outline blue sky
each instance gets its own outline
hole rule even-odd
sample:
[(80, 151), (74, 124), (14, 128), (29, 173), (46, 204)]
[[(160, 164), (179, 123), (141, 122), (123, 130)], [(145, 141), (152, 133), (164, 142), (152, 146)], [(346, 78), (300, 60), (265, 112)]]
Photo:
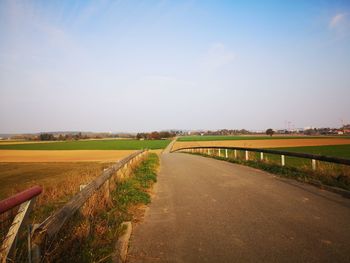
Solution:
[(322, 126), (340, 126), (341, 119), (350, 124), (350, 1), (345, 1), (7, 1), (0, 1), (0, 133), (69, 130), (104, 131), (146, 131), (175, 128), (182, 129), (197, 129), (244, 128), (256, 130), (270, 128), (285, 128), (288, 121), (293, 127)]

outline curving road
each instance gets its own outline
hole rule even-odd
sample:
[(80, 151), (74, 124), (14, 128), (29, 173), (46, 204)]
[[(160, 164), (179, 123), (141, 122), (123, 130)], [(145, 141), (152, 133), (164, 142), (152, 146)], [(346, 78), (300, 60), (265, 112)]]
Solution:
[(136, 226), (131, 240), (128, 258), (128, 262), (350, 262), (350, 200), (329, 192), (321, 190), (312, 186), (277, 177), (268, 173), (247, 167), (203, 157), (180, 153), (164, 153), (161, 159), (161, 170), (152, 203), (147, 211), (143, 222)]

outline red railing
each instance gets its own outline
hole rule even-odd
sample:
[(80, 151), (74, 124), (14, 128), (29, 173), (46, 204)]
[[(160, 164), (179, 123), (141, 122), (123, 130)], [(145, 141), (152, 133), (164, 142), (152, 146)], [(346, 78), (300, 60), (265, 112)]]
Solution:
[[(42, 188), (38, 186), (35, 186), (31, 188), (21, 192), (1, 201), (0, 202), (0, 217), (6, 221), (1, 221), (0, 248), (0, 262), (14, 262), (15, 253), (16, 249), (17, 238), (24, 227), (26, 223), (26, 218), (28, 217), (35, 200), (35, 197), (39, 195), (42, 191)], [(28, 233), (29, 238), (30, 233)]]
[(26, 201), (30, 200), (35, 197), (39, 195), (42, 191), (42, 188), (38, 186), (34, 186), (34, 187), (28, 189), (21, 192), (1, 201), (0, 202), (0, 214), (1, 214), (14, 208), (20, 205)]

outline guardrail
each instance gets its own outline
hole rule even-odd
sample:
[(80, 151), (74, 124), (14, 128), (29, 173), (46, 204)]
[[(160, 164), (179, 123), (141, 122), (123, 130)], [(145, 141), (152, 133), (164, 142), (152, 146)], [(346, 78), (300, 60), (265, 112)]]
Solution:
[[(33, 262), (42, 262), (45, 250), (55, 239), (57, 235), (65, 224), (86, 202), (91, 196), (99, 190), (103, 190), (103, 194), (106, 199), (110, 199), (110, 191), (114, 189), (118, 180), (124, 177), (129, 165), (133, 165), (133, 163), (138, 161), (146, 153), (145, 149), (134, 153), (116, 163), (103, 171), (102, 175), (97, 178), (89, 184), (81, 189), (81, 191), (77, 194), (67, 203), (60, 209), (41, 223), (41, 224), (34, 226), (31, 238), (31, 254)], [(118, 171), (122, 171), (121, 178), (117, 173)]]
[(4, 215), (4, 214), (13, 210), (18, 207), (19, 207), (16, 213), (7, 233), (1, 243), (0, 252), (0, 258), (1, 262), (14, 261), (11, 259), (11, 255), (14, 250), (16, 246), (18, 234), (23, 227), (24, 227), (25, 221), (29, 214), (37, 196), (42, 193), (42, 188), (38, 186), (35, 186), (31, 188), (16, 194), (6, 199), (0, 201), (0, 215)]
[(207, 147), (201, 146), (195, 146), (193, 147), (185, 147), (174, 150), (171, 152), (185, 151), (189, 151), (201, 153), (210, 155), (211, 149), (217, 149), (219, 157), (221, 157), (221, 150), (225, 150), (223, 157), (228, 158), (228, 154), (227, 150), (233, 150), (235, 158), (237, 158), (237, 150), (241, 151), (245, 151), (245, 160), (248, 161), (249, 159), (249, 152), (255, 152), (260, 153), (260, 158), (262, 161), (264, 157), (264, 153), (279, 155), (281, 156), (281, 165), (285, 167), (285, 156), (296, 157), (307, 159), (311, 160), (312, 169), (316, 171), (316, 160), (321, 161), (332, 163), (341, 164), (350, 166), (350, 159), (327, 156), (311, 154), (284, 151), (265, 149), (255, 148), (233, 147), (208, 146)]

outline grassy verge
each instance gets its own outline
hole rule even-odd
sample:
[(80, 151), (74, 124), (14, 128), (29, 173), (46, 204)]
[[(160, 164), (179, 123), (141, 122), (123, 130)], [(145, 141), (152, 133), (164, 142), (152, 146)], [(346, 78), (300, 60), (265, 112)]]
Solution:
[[(338, 187), (346, 190), (350, 190), (350, 169), (348, 166), (325, 163), (319, 162), (317, 170), (315, 172), (306, 166), (286, 166), (282, 167), (281, 165), (277, 163), (275, 159), (265, 159), (265, 161), (260, 161), (256, 156), (251, 160), (247, 161), (243, 159), (243, 154), (238, 154), (237, 158), (233, 158), (231, 157), (227, 158), (216, 156), (211, 156), (204, 154), (194, 153), (194, 154), (226, 161), (233, 163), (244, 165), (269, 172), (270, 173), (285, 177), (290, 178), (309, 183), (315, 180), (325, 185), (334, 187)], [(251, 154), (249, 158), (253, 157)]]
[(156, 177), (159, 161), (157, 154), (151, 153), (132, 171), (130, 176), (124, 180), (118, 183), (116, 189), (111, 192), (111, 198), (110, 202), (102, 202), (103, 198), (97, 195), (90, 199), (90, 203), (83, 208), (81, 214), (77, 214), (75, 220), (71, 220), (73, 225), (66, 228), (71, 230), (68, 239), (63, 239), (68, 233), (62, 233), (61, 242), (56, 246), (60, 250), (49, 260), (60, 262), (68, 262), (73, 258), (78, 262), (112, 262), (113, 255), (115, 251), (115, 243), (118, 238), (123, 232), (121, 223), (125, 221), (133, 221), (135, 209), (141, 205), (149, 204), (151, 200), (149, 192), (149, 188), (156, 182)]

